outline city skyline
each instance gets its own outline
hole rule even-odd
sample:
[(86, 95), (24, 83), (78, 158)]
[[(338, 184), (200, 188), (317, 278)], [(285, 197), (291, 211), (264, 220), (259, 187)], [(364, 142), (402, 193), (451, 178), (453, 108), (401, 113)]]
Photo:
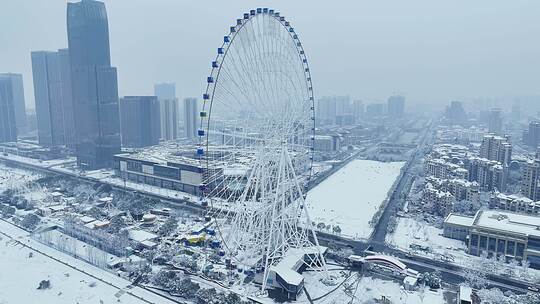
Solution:
[[(292, 22), (303, 30), (304, 44), (312, 50), (309, 55), (313, 68), (316, 96), (348, 94), (355, 99), (384, 101), (387, 97), (396, 93), (406, 96), (410, 103), (431, 102), (441, 105), (450, 100), (471, 100), (478, 97), (515, 96), (539, 96), (540, 90), (536, 85), (540, 77), (534, 71), (540, 69), (540, 59), (534, 55), (540, 52), (540, 45), (532, 38), (540, 35), (540, 26), (533, 17), (540, 7), (539, 3), (518, 1), (511, 4), (500, 1), (489, 1), (489, 10), (483, 10), (485, 1), (477, 4), (464, 1), (454, 4), (433, 4), (420, 0), (405, 4), (394, 2), (384, 4), (341, 2), (341, 8), (332, 4), (310, 3), (310, 16), (301, 16), (306, 2), (274, 4), (285, 16), (294, 16)], [(226, 31), (231, 22), (229, 16), (259, 3), (241, 1), (226, 5), (217, 4), (213, 11), (202, 5), (166, 1), (147, 3), (140, 1), (133, 2), (128, 12), (120, 2), (105, 1), (110, 16), (112, 64), (119, 68), (119, 95), (152, 95), (152, 84), (165, 81), (177, 83), (178, 97), (199, 96), (203, 90), (209, 64), (214, 56), (217, 41)], [(10, 48), (0, 48), (5, 55), (0, 61), (6, 71), (23, 74), (26, 85), (27, 107), (33, 108), (33, 101), (30, 56), (31, 51), (60, 49), (67, 46), (65, 18), (65, 1), (47, 1), (46, 9), (38, 2), (7, 2), (0, 22), (9, 22), (18, 27), (17, 37), (7, 30), (9, 26), (1, 26), (0, 39), (9, 39)], [(10, 17), (15, 12), (22, 17), (33, 15), (32, 24), (20, 24)], [(339, 14), (343, 16), (329, 24), (317, 21)], [(129, 33), (132, 29), (145, 38), (144, 43)], [(143, 17), (153, 21), (143, 24), (136, 21)], [(213, 18), (213, 23), (204, 22), (205, 18)], [(166, 6), (167, 10), (157, 9)]]

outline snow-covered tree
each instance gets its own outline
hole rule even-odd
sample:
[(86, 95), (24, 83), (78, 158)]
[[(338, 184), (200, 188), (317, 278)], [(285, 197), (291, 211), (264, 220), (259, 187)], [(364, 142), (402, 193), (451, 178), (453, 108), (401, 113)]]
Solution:
[(172, 217), (171, 217), (168, 219), (159, 227), (158, 234), (162, 236), (166, 236), (171, 234), (176, 230), (178, 226), (178, 222), (176, 218)]

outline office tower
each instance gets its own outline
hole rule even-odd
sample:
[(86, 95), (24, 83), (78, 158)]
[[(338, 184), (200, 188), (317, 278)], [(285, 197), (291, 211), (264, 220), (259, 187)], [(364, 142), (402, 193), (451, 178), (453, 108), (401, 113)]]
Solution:
[(196, 98), (184, 98), (184, 131), (185, 137), (189, 139), (195, 137), (197, 132), (198, 114), (198, 107)]
[(72, 91), (76, 134), (76, 149), (77, 163), (81, 168), (90, 169), (96, 169), (112, 165), (113, 155), (120, 152), (120, 133), (118, 99), (117, 75), (116, 68), (112, 67), (110, 63), (109, 36), (107, 16), (104, 3), (93, 0), (83, 0), (79, 2), (67, 4), (67, 26), (70, 62)]
[(384, 104), (382, 103), (371, 103), (366, 106), (366, 110), (365, 113), (366, 117), (370, 118), (382, 116), (384, 113)]
[(466, 119), (466, 113), (461, 102), (459, 101), (452, 101), (450, 105), (446, 109), (445, 118), (452, 124), (457, 124), (459, 125), (465, 123)]
[(403, 117), (404, 113), (405, 103), (405, 99), (403, 96), (395, 95), (390, 97), (389, 97), (387, 101), (387, 108), (388, 116), (392, 118), (399, 118)]
[(0, 142), (15, 142), (17, 139), (17, 132), (15, 112), (14, 102), (13, 98), (13, 94), (12, 81), (7, 77), (0, 77)]
[(175, 83), (163, 83), (154, 85), (154, 93), (157, 97), (159, 101), (160, 105), (160, 116), (161, 122), (160, 126), (161, 132), (161, 138), (165, 140), (174, 140), (178, 138), (178, 120), (179, 105), (177, 97), (176, 99), (175, 87)]
[(488, 131), (491, 133), (500, 135), (502, 132), (502, 124), (501, 109), (497, 108), (494, 108), (489, 111), (488, 116)]
[(160, 132), (160, 110), (158, 100), (156, 96), (126, 96), (120, 99), (120, 111), (121, 133), (122, 145), (126, 147), (137, 148), (159, 144)]
[(354, 117), (356, 122), (359, 122), (364, 116), (364, 105), (362, 101), (360, 100), (354, 100), (352, 104), (353, 112)]
[(26, 130), (26, 124), (27, 126), (26, 118), (25, 103), (24, 90), (23, 79), (21, 74), (11, 73), (0, 73), (0, 79), (7, 79), (7, 81), (11, 82), (11, 87), (15, 119), (17, 130), (18, 134)]
[(512, 146), (509, 142), (508, 137), (504, 137), (498, 136), (492, 134), (484, 135), (481, 145), (480, 150), (480, 157), (485, 158), (491, 160), (497, 161), (506, 166), (507, 166), (511, 163)]
[(539, 158), (534, 160), (531, 160), (523, 164), (522, 172), (521, 185), (521, 194), (525, 196), (534, 201), (540, 200), (540, 162)]
[(74, 142), (74, 127), (70, 79), (69, 58), (69, 52), (65, 49), (56, 52), (44, 51), (31, 52), (36, 114), (38, 129), (38, 137), (40, 145), (49, 146), (61, 146), (66, 145), (72, 147)]

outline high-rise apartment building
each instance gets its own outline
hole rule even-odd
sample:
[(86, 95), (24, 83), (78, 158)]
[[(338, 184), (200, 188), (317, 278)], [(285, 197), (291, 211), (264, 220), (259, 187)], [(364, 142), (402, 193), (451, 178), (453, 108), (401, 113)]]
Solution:
[(540, 201), (540, 159), (535, 159), (528, 162), (524, 164), (522, 169), (521, 188), (521, 194), (525, 196), (534, 201)]
[(113, 155), (120, 152), (120, 132), (118, 98), (117, 75), (116, 68), (112, 67), (110, 62), (109, 31), (106, 9), (104, 3), (93, 0), (83, 0), (79, 2), (67, 4), (67, 28), (70, 59), (72, 92), (75, 118), (77, 163), (81, 168), (94, 169), (111, 166), (113, 161)]
[(531, 121), (530, 123), (529, 121), (528, 129), (524, 131), (523, 136), (523, 142), (527, 145), (533, 147), (537, 147), (540, 143), (540, 122), (535, 121)]
[(491, 133), (499, 135), (502, 133), (502, 122), (501, 109), (497, 108), (492, 108), (488, 113), (488, 118), (487, 116), (488, 122), (488, 131)]
[(491, 160), (497, 161), (506, 166), (510, 165), (512, 150), (512, 146), (509, 142), (508, 138), (506, 137), (497, 136), (492, 134), (484, 135), (481, 145), (480, 150), (480, 157), (485, 158)]
[(4, 79), (10, 82), (11, 84), (12, 100), (14, 109), (15, 121), (17, 129), (17, 134), (18, 134), (26, 130), (27, 123), (25, 105), (24, 88), (22, 75), (14, 73), (0, 73), (0, 79)]
[(12, 83), (10, 79), (6, 77), (0, 77), (0, 142), (13, 142), (17, 140), (17, 129), (15, 115), (15, 109), (14, 105)]
[(160, 110), (158, 100), (156, 96), (126, 96), (120, 99), (120, 111), (121, 131), (122, 145), (126, 147), (137, 148), (150, 146), (159, 144), (160, 133)]
[(69, 53), (66, 48), (57, 52), (43, 51), (31, 52), (33, 79), (39, 144), (46, 146), (65, 146), (73, 147), (75, 138), (75, 126), (73, 118), (73, 112), (70, 71), (69, 64)]
[(198, 106), (196, 98), (184, 98), (184, 133), (186, 138), (190, 139), (196, 137), (197, 133), (198, 113)]
[(403, 117), (404, 113), (405, 105), (405, 99), (403, 96), (395, 95), (390, 97), (389, 97), (387, 101), (387, 112), (389, 117), (394, 118), (399, 118)]
[(352, 104), (353, 112), (354, 117), (356, 122), (360, 121), (364, 116), (364, 105), (362, 101), (360, 100), (354, 100)]
[(161, 131), (161, 138), (165, 140), (174, 140), (178, 138), (178, 125), (179, 119), (178, 115), (179, 109), (179, 105), (178, 100), (176, 96), (175, 83), (162, 83), (154, 85), (154, 93), (157, 97), (159, 101), (160, 105), (160, 115), (161, 123), (160, 127)]

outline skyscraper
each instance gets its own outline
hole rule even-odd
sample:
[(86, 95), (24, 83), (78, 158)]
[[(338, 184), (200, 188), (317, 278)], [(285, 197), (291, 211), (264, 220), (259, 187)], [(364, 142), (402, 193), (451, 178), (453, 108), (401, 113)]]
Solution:
[(11, 83), (14, 112), (15, 117), (15, 121), (17, 129), (17, 133), (23, 132), (26, 128), (27, 123), (26, 119), (25, 102), (24, 92), (23, 79), (21, 74), (11, 73), (0, 73), (0, 78), (6, 79)]
[(110, 65), (109, 34), (107, 15), (104, 3), (93, 0), (83, 0), (79, 2), (67, 4), (67, 27), (70, 58), (72, 92), (76, 135), (76, 153), (78, 165), (83, 168), (94, 169), (111, 166), (113, 159), (113, 155), (120, 152), (120, 133), (118, 99), (117, 74), (116, 69)]
[(136, 148), (149, 146), (159, 144), (160, 132), (160, 113), (159, 104), (156, 96), (125, 96), (120, 101), (120, 109), (122, 142), (122, 146)]
[(0, 77), (0, 142), (12, 142), (17, 140), (17, 131), (13, 98), (13, 94), (12, 83), (10, 79), (6, 77)]
[(403, 117), (404, 113), (405, 103), (405, 99), (403, 96), (395, 95), (390, 97), (389, 97), (387, 101), (387, 109), (388, 115), (392, 118), (399, 118)]
[(154, 93), (157, 97), (159, 101), (160, 105), (161, 133), (161, 138), (165, 140), (174, 140), (178, 138), (178, 114), (179, 108), (178, 99), (176, 98), (175, 87), (175, 83), (163, 83), (154, 85)]
[(197, 98), (184, 98), (184, 133), (186, 138), (190, 139), (195, 137), (197, 132), (198, 112)]
[(68, 51), (64, 49), (57, 52), (41, 51), (31, 53), (35, 101), (39, 143), (46, 146), (57, 146), (64, 145), (73, 146), (74, 138), (74, 127), (69, 66), (69, 55)]

